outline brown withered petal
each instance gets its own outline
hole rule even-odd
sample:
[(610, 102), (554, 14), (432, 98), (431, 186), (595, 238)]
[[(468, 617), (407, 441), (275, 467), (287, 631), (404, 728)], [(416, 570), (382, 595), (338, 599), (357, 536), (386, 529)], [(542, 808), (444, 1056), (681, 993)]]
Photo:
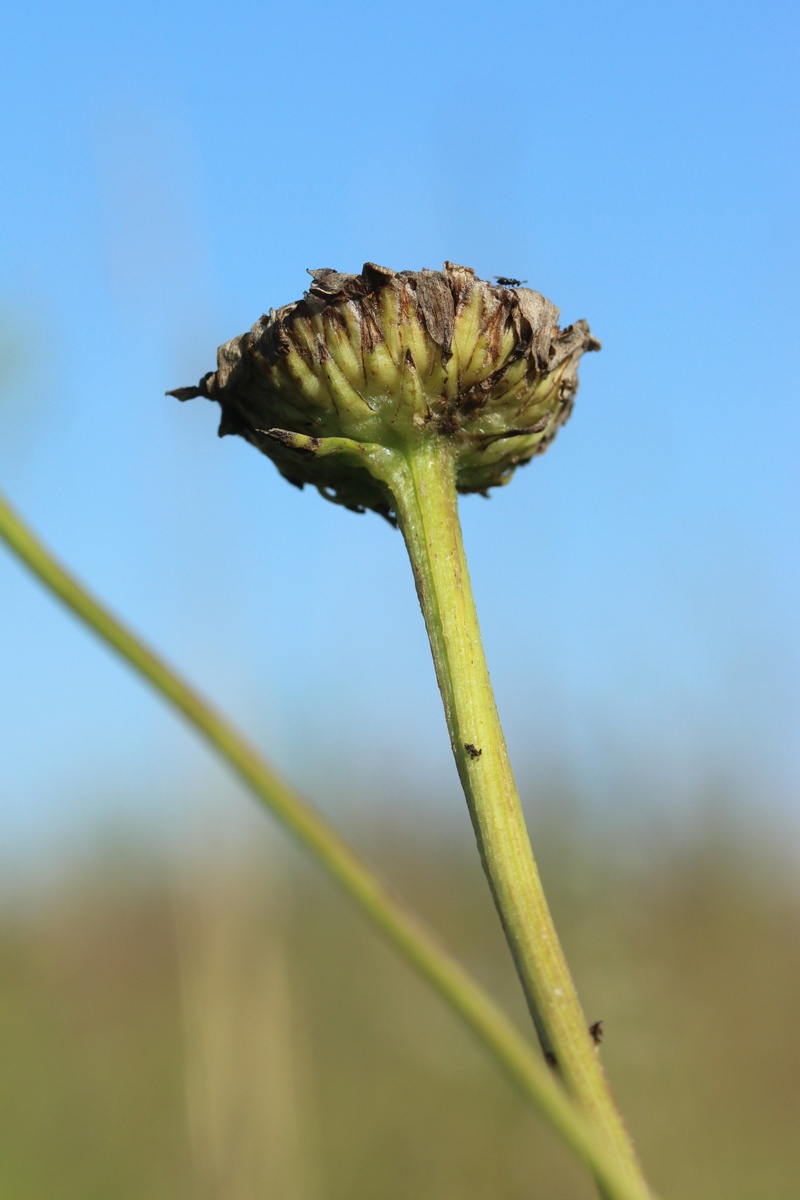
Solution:
[[(222, 412), (219, 435), (234, 433), (247, 439), (273, 460), (286, 478), (295, 485), (314, 484), (326, 497), (361, 512), (368, 508), (391, 516), (392, 497), (353, 459), (317, 453), (319, 439), (344, 438), (406, 451), (429, 437), (446, 438), (453, 449), (459, 491), (483, 491), (508, 481), (515, 468), (543, 451), (570, 414), (577, 386), (577, 366), (582, 353), (600, 348), (584, 320), (559, 330), (557, 308), (537, 292), (521, 286), (493, 285), (477, 277), (472, 269), (446, 262), (442, 270), (396, 271), (367, 262), (358, 276), (327, 268), (310, 270), (311, 284), (303, 299), (262, 315), (250, 331), (222, 344), (217, 353), (217, 370), (204, 376), (196, 387), (179, 388), (169, 393), (181, 400), (202, 396), (219, 402)], [(292, 435), (315, 439), (297, 450)]]

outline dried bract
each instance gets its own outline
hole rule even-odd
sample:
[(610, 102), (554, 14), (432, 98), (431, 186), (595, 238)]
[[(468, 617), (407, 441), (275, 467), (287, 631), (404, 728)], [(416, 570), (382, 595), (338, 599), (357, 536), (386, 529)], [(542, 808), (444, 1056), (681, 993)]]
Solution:
[[(423, 439), (446, 438), (453, 450), (459, 492), (481, 492), (508, 481), (515, 468), (543, 451), (570, 414), (577, 388), (577, 363), (584, 352), (600, 348), (584, 320), (559, 330), (557, 308), (537, 292), (522, 287), (496, 286), (476, 277), (474, 270), (447, 262), (441, 271), (398, 272), (367, 262), (360, 275), (343, 274), (327, 268), (309, 271), (313, 281), (303, 299), (262, 316), (252, 329), (219, 347), (217, 371), (206, 375), (198, 385), (168, 393), (182, 400), (203, 396), (219, 402), (222, 412), (219, 434), (239, 433), (271, 458), (290, 483), (316, 485), (328, 498), (358, 510), (369, 508), (390, 515), (391, 498), (379, 482), (349, 456), (316, 454), (319, 439), (337, 438), (407, 452)], [(295, 437), (311, 438), (299, 450)]]

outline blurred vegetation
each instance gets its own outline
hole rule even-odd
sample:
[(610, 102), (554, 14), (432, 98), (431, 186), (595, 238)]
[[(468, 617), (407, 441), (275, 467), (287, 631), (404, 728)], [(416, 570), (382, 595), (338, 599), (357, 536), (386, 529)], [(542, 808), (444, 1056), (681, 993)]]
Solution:
[[(167, 1200), (532, 1200), (591, 1200), (593, 1187), (470, 1038), (337, 894), (293, 853), (272, 848), (237, 855), (189, 856), (169, 867), (112, 852), (4, 901), (0, 921), (0, 1200)], [(796, 1194), (800, 1163), (797, 1123), (800, 1094), (800, 897), (792, 864), (748, 834), (722, 836), (723, 821), (684, 839), (633, 836), (621, 818), (606, 824), (580, 819), (548, 822), (536, 832), (548, 888), (589, 1019), (604, 1021), (603, 1055), (654, 1185), (665, 1200), (776, 1200)], [(474, 855), (439, 832), (416, 841), (407, 831), (378, 827), (367, 833), (371, 856), (523, 1023), (525, 1013)]]

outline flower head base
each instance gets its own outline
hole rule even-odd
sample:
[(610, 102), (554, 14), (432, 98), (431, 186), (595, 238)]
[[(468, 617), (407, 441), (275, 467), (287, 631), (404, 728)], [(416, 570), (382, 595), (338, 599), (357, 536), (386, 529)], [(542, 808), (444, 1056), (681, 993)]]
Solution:
[(476, 277), (473, 270), (446, 262), (442, 271), (398, 272), (367, 262), (358, 276), (325, 269), (310, 271), (313, 283), (303, 299), (262, 316), (251, 330), (219, 347), (217, 372), (207, 374), (197, 386), (170, 392), (182, 400), (202, 395), (221, 403), (220, 435), (238, 433), (268, 455), (287, 479), (298, 486), (313, 483), (328, 498), (360, 511), (368, 507), (389, 516), (393, 505), (384, 485), (351, 454), (322, 452), (328, 438), (341, 450), (345, 443), (407, 453), (425, 439), (445, 438), (453, 451), (458, 491), (481, 492), (508, 481), (514, 469), (545, 449), (569, 415), (577, 388), (577, 364), (583, 352), (600, 348), (584, 320), (560, 331), (557, 308), (538, 293), (523, 287), (495, 286)]

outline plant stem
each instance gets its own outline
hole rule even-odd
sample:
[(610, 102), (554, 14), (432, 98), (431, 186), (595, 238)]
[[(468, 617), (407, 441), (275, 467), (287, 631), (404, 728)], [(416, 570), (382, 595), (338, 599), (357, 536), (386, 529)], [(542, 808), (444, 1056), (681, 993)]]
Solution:
[(88, 592), (55, 558), (0, 495), (0, 536), (42, 583), (133, 668), (197, 729), (249, 788), (336, 881), (413, 968), (426, 979), (483, 1044), (514, 1083), (602, 1183), (609, 1200), (654, 1200), (643, 1181), (626, 1172), (584, 1115), (579, 1112), (531, 1046), (489, 996), (439, 944), (431, 934), (331, 827), (283, 780), (237, 730)]
[(482, 645), (461, 536), (452, 452), (444, 439), (434, 439), (413, 449), (405, 457), (406, 468), (396, 472), (391, 482), (398, 519), (408, 549), (430, 641), (453, 750), (488, 881), (545, 1055), (560, 1073), (570, 1091), (607, 1141), (630, 1180), (642, 1180), (633, 1147), (610, 1091), (549, 912), (531, 847), (497, 712)]

